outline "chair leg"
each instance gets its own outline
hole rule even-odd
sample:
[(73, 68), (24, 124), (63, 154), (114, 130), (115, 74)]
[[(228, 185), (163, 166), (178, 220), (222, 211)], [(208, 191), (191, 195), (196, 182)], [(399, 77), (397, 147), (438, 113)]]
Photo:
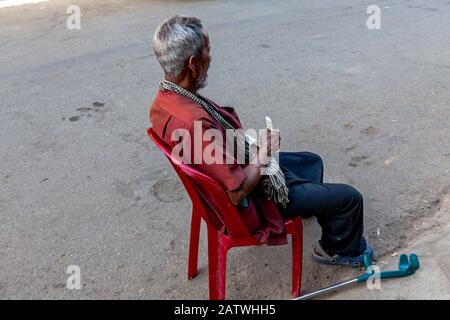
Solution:
[(302, 267), (303, 245), (303, 239), (302, 224), (301, 220), (294, 220), (295, 226), (295, 230), (292, 234), (292, 256), (293, 262), (292, 260), (293, 265), (292, 272), (292, 297), (294, 298), (300, 296), (301, 292), (302, 272)]
[(208, 226), (208, 258), (209, 280), (209, 296), (210, 300), (225, 300), (226, 284), (226, 258), (227, 254), (222, 235), (212, 227)]
[(199, 243), (201, 223), (201, 217), (199, 213), (193, 208), (192, 215), (191, 225), (190, 238), (189, 246), (188, 269), (188, 280), (193, 279), (197, 275), (198, 267), (198, 259)]

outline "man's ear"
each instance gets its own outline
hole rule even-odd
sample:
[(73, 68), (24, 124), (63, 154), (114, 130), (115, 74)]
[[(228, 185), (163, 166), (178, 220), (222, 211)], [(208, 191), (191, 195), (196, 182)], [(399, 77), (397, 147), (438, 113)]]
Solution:
[(198, 62), (195, 56), (193, 55), (189, 57), (188, 63), (188, 67), (191, 72), (194, 76), (197, 74), (197, 62)]

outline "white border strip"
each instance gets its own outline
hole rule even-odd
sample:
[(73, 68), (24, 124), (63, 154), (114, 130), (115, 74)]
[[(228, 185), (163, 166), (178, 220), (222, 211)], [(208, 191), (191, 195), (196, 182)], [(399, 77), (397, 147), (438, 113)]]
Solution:
[(8, 7), (24, 5), (24, 4), (28, 4), (39, 3), (49, 1), (47, 0), (7, 0), (5, 1), (0, 1), (0, 8), (4, 8)]

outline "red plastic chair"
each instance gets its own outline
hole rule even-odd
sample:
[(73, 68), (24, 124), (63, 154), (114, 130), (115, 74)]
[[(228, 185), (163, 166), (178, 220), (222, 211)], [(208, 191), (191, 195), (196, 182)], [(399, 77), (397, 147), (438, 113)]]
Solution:
[[(247, 246), (256, 246), (260, 244), (250, 233), (242, 220), (236, 207), (231, 203), (229, 198), (223, 189), (217, 182), (173, 157), (162, 141), (157, 137), (151, 128), (148, 128), (148, 134), (158, 148), (162, 150), (176, 171), (185, 187), (192, 201), (192, 216), (190, 236), (188, 270), (188, 278), (193, 279), (197, 273), (198, 255), (201, 219), (203, 218), (207, 225), (208, 247), (209, 293), (210, 300), (220, 300), (225, 299), (226, 285), (226, 265), (227, 251), (234, 247)], [(287, 233), (291, 235), (292, 241), (292, 297), (298, 297), (301, 290), (303, 242), (302, 220), (298, 217), (293, 219), (286, 220)], [(224, 223), (227, 230), (226, 234), (214, 228), (210, 222), (207, 211), (196, 186), (202, 186), (212, 194), (219, 208), (222, 208)]]

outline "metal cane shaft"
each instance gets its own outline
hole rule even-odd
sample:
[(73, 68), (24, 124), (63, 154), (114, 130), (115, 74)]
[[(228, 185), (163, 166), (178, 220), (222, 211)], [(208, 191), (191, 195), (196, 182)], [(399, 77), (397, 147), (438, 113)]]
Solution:
[(345, 287), (351, 284), (359, 282), (357, 278), (350, 280), (344, 282), (338, 283), (334, 285), (311, 292), (296, 298), (296, 299), (293, 300), (306, 300), (332, 291), (340, 288)]

